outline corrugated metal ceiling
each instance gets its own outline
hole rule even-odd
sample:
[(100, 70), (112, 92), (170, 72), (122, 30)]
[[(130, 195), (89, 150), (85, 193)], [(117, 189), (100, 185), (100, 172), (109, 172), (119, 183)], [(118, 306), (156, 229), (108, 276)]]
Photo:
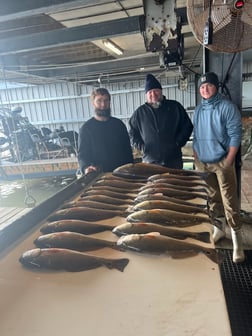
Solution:
[[(159, 57), (158, 53), (146, 52), (143, 35), (140, 30), (140, 23), (143, 18), (144, 10), (143, 2), (139, 0), (108, 1), (104, 0), (75, 0), (30, 0), (23, 2), (19, 0), (10, 0), (4, 3), (0, 12), (0, 58), (2, 79), (8, 79), (14, 81), (41, 84), (59, 80), (69, 80), (93, 85), (102, 76), (117, 81), (127, 80), (136, 78), (140, 79), (148, 72), (158, 73), (165, 70), (160, 68)], [(184, 37), (184, 57), (183, 64), (194, 71), (201, 72), (202, 48), (194, 37), (187, 22), (186, 13), (186, 0), (176, 0), (176, 7), (182, 9), (183, 15), (182, 33)], [(109, 39), (118, 45), (123, 51), (123, 55), (117, 56), (104, 47), (102, 40)], [(167, 72), (167, 76), (178, 74), (178, 66)]]

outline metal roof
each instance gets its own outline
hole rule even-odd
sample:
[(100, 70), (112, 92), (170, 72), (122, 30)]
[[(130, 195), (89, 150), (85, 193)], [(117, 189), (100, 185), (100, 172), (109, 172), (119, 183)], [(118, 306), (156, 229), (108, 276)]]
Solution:
[[(166, 69), (160, 68), (159, 53), (146, 51), (142, 29), (145, 18), (144, 2), (140, 0), (123, 0), (119, 1), (99, 0), (30, 0), (24, 1), (16, 0), (2, 1), (0, 16), (0, 62), (1, 66), (0, 73), (2, 79), (12, 81), (34, 84), (42, 84), (62, 80), (91, 84), (103, 81), (117, 82), (143, 78), (148, 71), (157, 74), (166, 70), (166, 75), (178, 75), (182, 68), (177, 66)], [(186, 13), (186, 0), (176, 0), (176, 10), (182, 21), (182, 34), (184, 38), (184, 49), (183, 66), (186, 71), (201, 72), (202, 54), (202, 47), (194, 37), (188, 24)], [(123, 50), (123, 54), (118, 56), (106, 49), (102, 41), (108, 39), (113, 42)]]

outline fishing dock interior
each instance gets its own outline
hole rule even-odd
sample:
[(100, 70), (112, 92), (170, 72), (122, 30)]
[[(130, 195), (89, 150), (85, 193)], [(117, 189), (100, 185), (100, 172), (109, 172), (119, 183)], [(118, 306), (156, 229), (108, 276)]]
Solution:
[[(252, 42), (251, 0), (243, 1), (159, 0), (125, 0), (121, 1), (99, 0), (26, 0), (9, 0), (2, 3), (0, 17), (0, 92), (0, 180), (10, 180), (68, 175), (75, 175), (74, 181), (62, 190), (38, 205), (27, 204), (23, 207), (0, 207), (0, 314), (1, 336), (49, 336), (57, 334), (64, 336), (102, 335), (107, 336), (193, 336), (252, 336), (252, 153), (252, 98)], [(111, 95), (111, 114), (124, 122), (126, 126), (134, 110), (146, 101), (145, 78), (149, 72), (161, 82), (163, 95), (182, 104), (191, 119), (200, 99), (197, 82), (201, 74), (208, 71), (216, 72), (221, 80), (223, 92), (238, 106), (244, 121), (249, 121), (244, 130), (241, 174), (241, 211), (246, 261), (240, 264), (232, 263), (232, 245), (227, 228), (227, 237), (216, 244), (199, 242), (199, 246), (213, 248), (225, 257), (221, 264), (214, 262), (201, 252), (185, 259), (105, 248), (88, 253), (100, 258), (128, 258), (129, 262), (123, 272), (105, 267), (79, 272), (55, 271), (25, 268), (19, 261), (22, 254), (35, 247), (34, 240), (41, 234), (40, 229), (47, 221), (49, 216), (66, 203), (77, 199), (95, 181), (90, 177), (75, 177), (78, 170), (77, 155), (78, 132), (81, 126), (94, 115), (90, 95), (94, 88), (106, 87)], [(207, 221), (187, 229), (191, 232), (207, 232), (211, 237), (212, 227)], [(185, 169), (192, 169), (191, 140), (184, 152)], [(118, 238), (110, 231), (95, 233), (94, 237), (116, 242)], [(125, 222), (125, 216), (102, 220), (103, 225), (115, 226)], [(214, 23), (212, 32), (211, 27), (211, 17)], [(4, 154), (8, 149), (8, 159)]]
[[(46, 221), (45, 213), (50, 213), (55, 207), (51, 199), (42, 206), (39, 216), (34, 212), (30, 220), (39, 223), (34, 226), (27, 226), (27, 231), (1, 252), (0, 264), (2, 271), (1, 302), (4, 319), (2, 330), (4, 335), (11, 331), (13, 335), (21, 329), (27, 335), (32, 335), (35, 329), (39, 336), (57, 329), (59, 321), (54, 312), (60, 308), (64, 327), (62, 334), (74, 325), (75, 334), (80, 336), (81, 325), (85, 319), (86, 332), (95, 334), (112, 332), (127, 336), (142, 332), (146, 335), (160, 335), (164, 332), (173, 335), (180, 335), (181, 330), (196, 330), (205, 335), (219, 334), (224, 335), (247, 335), (251, 327), (250, 318), (250, 290), (252, 261), (250, 251), (252, 245), (251, 225), (247, 222), (244, 226), (243, 234), (246, 252), (246, 263), (233, 265), (230, 240), (226, 239), (215, 246), (225, 254), (225, 259), (221, 265), (215, 264), (202, 254), (186, 259), (173, 259), (166, 256), (154, 256), (131, 252), (120, 252), (107, 248), (93, 252), (96, 256), (117, 257), (129, 257), (130, 261), (123, 273), (114, 270), (100, 269), (90, 271), (73, 273), (66, 272), (32, 271), (22, 268), (18, 261), (20, 254), (33, 247), (33, 240), (40, 235), (39, 229)], [(252, 161), (249, 155), (243, 163), (242, 173), (241, 204), (243, 209), (250, 212), (252, 199), (248, 183), (252, 174)], [(26, 218), (34, 209), (11, 209), (2, 209), (1, 225), (2, 233), (7, 226), (12, 227), (9, 233), (19, 229), (12, 224), (22, 224), (22, 218)], [(75, 181), (74, 197), (70, 191), (63, 193), (56, 197), (58, 209), (67, 200), (74, 200), (89, 185), (89, 181), (81, 187)], [(116, 237), (111, 231), (94, 234), (94, 237), (115, 241)], [(112, 226), (125, 222), (125, 218), (117, 217), (101, 221)], [(212, 231), (208, 223), (199, 226), (189, 227), (191, 231)], [(39, 305), (34, 315), (34, 306), (35, 302), (44, 302)], [(48, 323), (40, 323), (42, 312)], [(19, 316), (19, 323), (13, 323), (13, 316)], [(118, 305), (123, 306), (124, 313), (118, 310)], [(222, 322), (219, 324), (213, 323), (214, 318)], [(101, 316), (100, 323), (97, 323), (97, 315)], [(76, 315), (69, 312), (77, 310)], [(8, 288), (11, 282), (11, 294)]]

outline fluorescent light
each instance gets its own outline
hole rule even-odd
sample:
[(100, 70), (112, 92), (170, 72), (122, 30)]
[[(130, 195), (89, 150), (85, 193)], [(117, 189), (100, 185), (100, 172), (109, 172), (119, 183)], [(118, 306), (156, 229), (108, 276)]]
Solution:
[(118, 55), (122, 55), (123, 54), (123, 50), (120, 48), (114, 43), (108, 40), (104, 40), (103, 43), (105, 47), (109, 49), (113, 52)]

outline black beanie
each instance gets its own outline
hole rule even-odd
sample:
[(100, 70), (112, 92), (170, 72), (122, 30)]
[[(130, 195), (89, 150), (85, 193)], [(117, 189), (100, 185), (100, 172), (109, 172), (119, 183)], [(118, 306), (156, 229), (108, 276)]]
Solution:
[(151, 74), (147, 74), (146, 79), (145, 88), (145, 92), (146, 94), (149, 90), (156, 89), (161, 89), (162, 91), (162, 87), (159, 81)]
[(218, 90), (219, 84), (219, 80), (217, 75), (213, 72), (209, 72), (204, 74), (200, 77), (199, 84), (199, 88), (202, 84), (209, 83), (215, 85), (215, 86)]

